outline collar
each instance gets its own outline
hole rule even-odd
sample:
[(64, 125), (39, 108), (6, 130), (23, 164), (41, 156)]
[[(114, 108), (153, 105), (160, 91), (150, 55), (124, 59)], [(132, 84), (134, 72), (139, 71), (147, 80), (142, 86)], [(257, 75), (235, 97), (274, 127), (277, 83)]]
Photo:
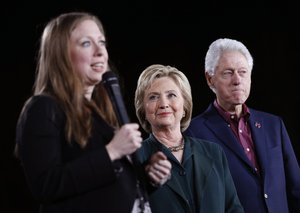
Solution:
[[(236, 114), (231, 114), (223, 109), (217, 102), (217, 100), (215, 100), (213, 104), (214, 104), (215, 107), (221, 116), (222, 116), (229, 124), (230, 120), (238, 121), (239, 119)], [(248, 107), (247, 107), (245, 103), (243, 104), (242, 105), (242, 109), (241, 118), (245, 118), (243, 119), (248, 120), (250, 116), (250, 111)]]

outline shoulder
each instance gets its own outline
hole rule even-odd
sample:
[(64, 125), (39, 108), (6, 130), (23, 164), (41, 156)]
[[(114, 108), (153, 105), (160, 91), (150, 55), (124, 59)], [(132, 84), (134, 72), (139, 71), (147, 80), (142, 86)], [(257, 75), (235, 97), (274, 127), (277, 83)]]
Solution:
[(31, 97), (27, 100), (25, 105), (28, 107), (33, 107), (50, 106), (57, 105), (57, 101), (52, 97), (47, 95), (36, 95)]
[(192, 137), (188, 136), (185, 136), (185, 140), (189, 141), (190, 145), (191, 143), (192, 148), (196, 149), (202, 152), (203, 153), (211, 153), (218, 154), (222, 152), (222, 149), (220, 145), (216, 143), (206, 140)]
[(273, 122), (276, 121), (280, 121), (283, 119), (280, 116), (275, 114), (259, 110), (253, 109), (254, 108), (249, 108), (250, 114), (250, 120), (251, 118), (260, 119), (268, 119), (268, 120)]
[(209, 118), (209, 117), (213, 117), (217, 115), (218, 115), (217, 111), (213, 105), (212, 102), (207, 108), (206, 110), (205, 110), (201, 113), (197, 115), (191, 119), (191, 124), (199, 124), (203, 122)]
[(155, 146), (153, 145), (153, 141), (152, 141), (149, 136), (148, 138), (143, 140), (142, 145), (143, 146), (139, 148), (136, 153), (140, 160), (141, 158), (143, 162), (144, 161), (154, 152), (155, 152)]
[(58, 103), (53, 97), (45, 95), (36, 95), (38, 96), (33, 96), (28, 99), (24, 105), (23, 111), (24, 110), (28, 112), (31, 111), (39, 112), (42, 111), (44, 112), (50, 110), (60, 110), (60, 107)]
[(155, 141), (153, 141), (153, 138), (152, 140), (150, 136), (142, 142), (142, 147), (140, 149), (143, 153), (145, 155), (150, 155), (152, 153), (157, 151), (158, 149), (159, 148), (155, 145)]
[(36, 95), (38, 96), (33, 96), (28, 99), (25, 103), (19, 118), (21, 120), (44, 120), (42, 119), (54, 120), (61, 119), (64, 114), (62, 109), (56, 100), (52, 97), (44, 95)]

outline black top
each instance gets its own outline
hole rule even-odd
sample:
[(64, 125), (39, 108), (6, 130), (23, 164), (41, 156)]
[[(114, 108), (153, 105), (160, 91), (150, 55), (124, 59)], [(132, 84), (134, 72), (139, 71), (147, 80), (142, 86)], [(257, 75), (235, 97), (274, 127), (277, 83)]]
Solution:
[(19, 148), (21, 162), (30, 188), (34, 197), (41, 203), (40, 212), (66, 213), (70, 212), (74, 213), (79, 212), (89, 213), (110, 212), (110, 213), (131, 212), (136, 194), (136, 178), (133, 166), (125, 157), (112, 163), (104, 146), (113, 138), (114, 129), (107, 124), (100, 116), (93, 114), (93, 125), (92, 134), (85, 149), (80, 148), (78, 144), (74, 142), (70, 144), (66, 141), (64, 127), (65, 129), (66, 118), (62, 109), (53, 98), (46, 96), (34, 96), (29, 102), (17, 125), (16, 138)]

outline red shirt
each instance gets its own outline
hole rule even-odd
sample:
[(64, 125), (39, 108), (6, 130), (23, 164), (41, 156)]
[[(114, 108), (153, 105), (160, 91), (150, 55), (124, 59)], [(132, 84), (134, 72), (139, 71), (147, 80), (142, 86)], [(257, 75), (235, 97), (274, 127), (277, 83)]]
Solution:
[(248, 108), (244, 103), (242, 106), (242, 112), (240, 118), (238, 118), (236, 114), (231, 114), (223, 109), (219, 105), (215, 99), (214, 104), (214, 105), (220, 114), (225, 120), (242, 146), (244, 151), (248, 158), (252, 163), (252, 164), (255, 168), (258, 174), (259, 172), (259, 165), (256, 157), (256, 153), (254, 144), (252, 139), (251, 134), (250, 128), (248, 124), (248, 120), (250, 115), (250, 112)]

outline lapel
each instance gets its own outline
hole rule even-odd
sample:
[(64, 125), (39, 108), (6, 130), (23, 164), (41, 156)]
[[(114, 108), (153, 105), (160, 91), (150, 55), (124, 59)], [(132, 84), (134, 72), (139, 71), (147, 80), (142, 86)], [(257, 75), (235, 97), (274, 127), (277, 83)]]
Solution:
[(177, 176), (176, 175), (172, 175), (171, 178), (166, 184), (167, 187), (171, 188), (171, 190), (172, 190), (181, 197), (182, 197), (182, 199), (186, 201), (189, 198), (186, 198), (186, 197), (182, 188), (182, 187), (177, 179)]
[[(196, 209), (200, 209), (200, 206), (205, 195), (206, 194), (205, 187), (208, 182), (210, 182), (209, 178), (209, 174), (211, 174), (211, 171), (213, 167), (212, 163), (212, 159), (202, 152), (202, 150), (195, 147), (193, 151), (194, 155), (193, 159), (195, 175), (195, 185), (196, 191), (195, 189), (196, 196), (199, 200), (201, 202), (196, 202)], [(194, 150), (197, 149), (197, 151)], [(195, 146), (197, 145), (196, 143)]]
[(250, 113), (251, 113), (249, 121), (249, 125), (251, 130), (252, 138), (255, 147), (256, 153), (261, 169), (261, 174), (264, 178), (265, 171), (267, 168), (267, 164), (268, 152), (265, 134), (265, 130), (264, 119), (252, 110), (250, 108)]
[[(173, 174), (173, 170), (171, 170), (171, 179), (165, 183), (164, 187), (168, 187), (177, 194), (184, 200), (186, 201), (187, 199), (185, 195), (181, 185), (176, 175)], [(163, 152), (161, 143), (157, 141), (155, 137), (151, 134), (150, 133), (148, 140), (147, 138), (147, 142), (144, 141), (143, 143), (147, 145), (148, 143), (148, 149), (149, 153), (145, 154), (149, 157), (150, 157), (150, 155), (158, 151), (162, 151)], [(166, 152), (165, 154), (167, 155)]]
[(239, 141), (238, 141), (228, 125), (213, 106), (212, 103), (206, 112), (207, 113), (203, 116), (205, 117), (204, 125), (206, 125), (208, 129), (210, 129), (221, 143), (229, 149), (233, 151), (239, 158), (250, 166), (251, 166), (251, 163), (244, 152), (244, 151)]
[[(196, 209), (200, 209), (201, 202), (203, 199), (206, 193), (205, 188), (206, 190), (206, 184), (211, 181), (209, 178), (209, 174), (211, 174), (211, 170), (213, 169), (213, 159), (206, 154), (206, 153), (202, 151), (201, 144), (197, 144), (198, 142), (191, 144), (193, 154), (192, 159), (194, 166), (194, 177), (196, 198), (200, 201), (195, 203), (196, 207)], [(184, 200), (186, 201), (188, 199), (185, 195), (179, 182), (176, 175), (172, 175), (172, 178), (166, 183), (167, 187), (169, 187), (176, 193)]]

